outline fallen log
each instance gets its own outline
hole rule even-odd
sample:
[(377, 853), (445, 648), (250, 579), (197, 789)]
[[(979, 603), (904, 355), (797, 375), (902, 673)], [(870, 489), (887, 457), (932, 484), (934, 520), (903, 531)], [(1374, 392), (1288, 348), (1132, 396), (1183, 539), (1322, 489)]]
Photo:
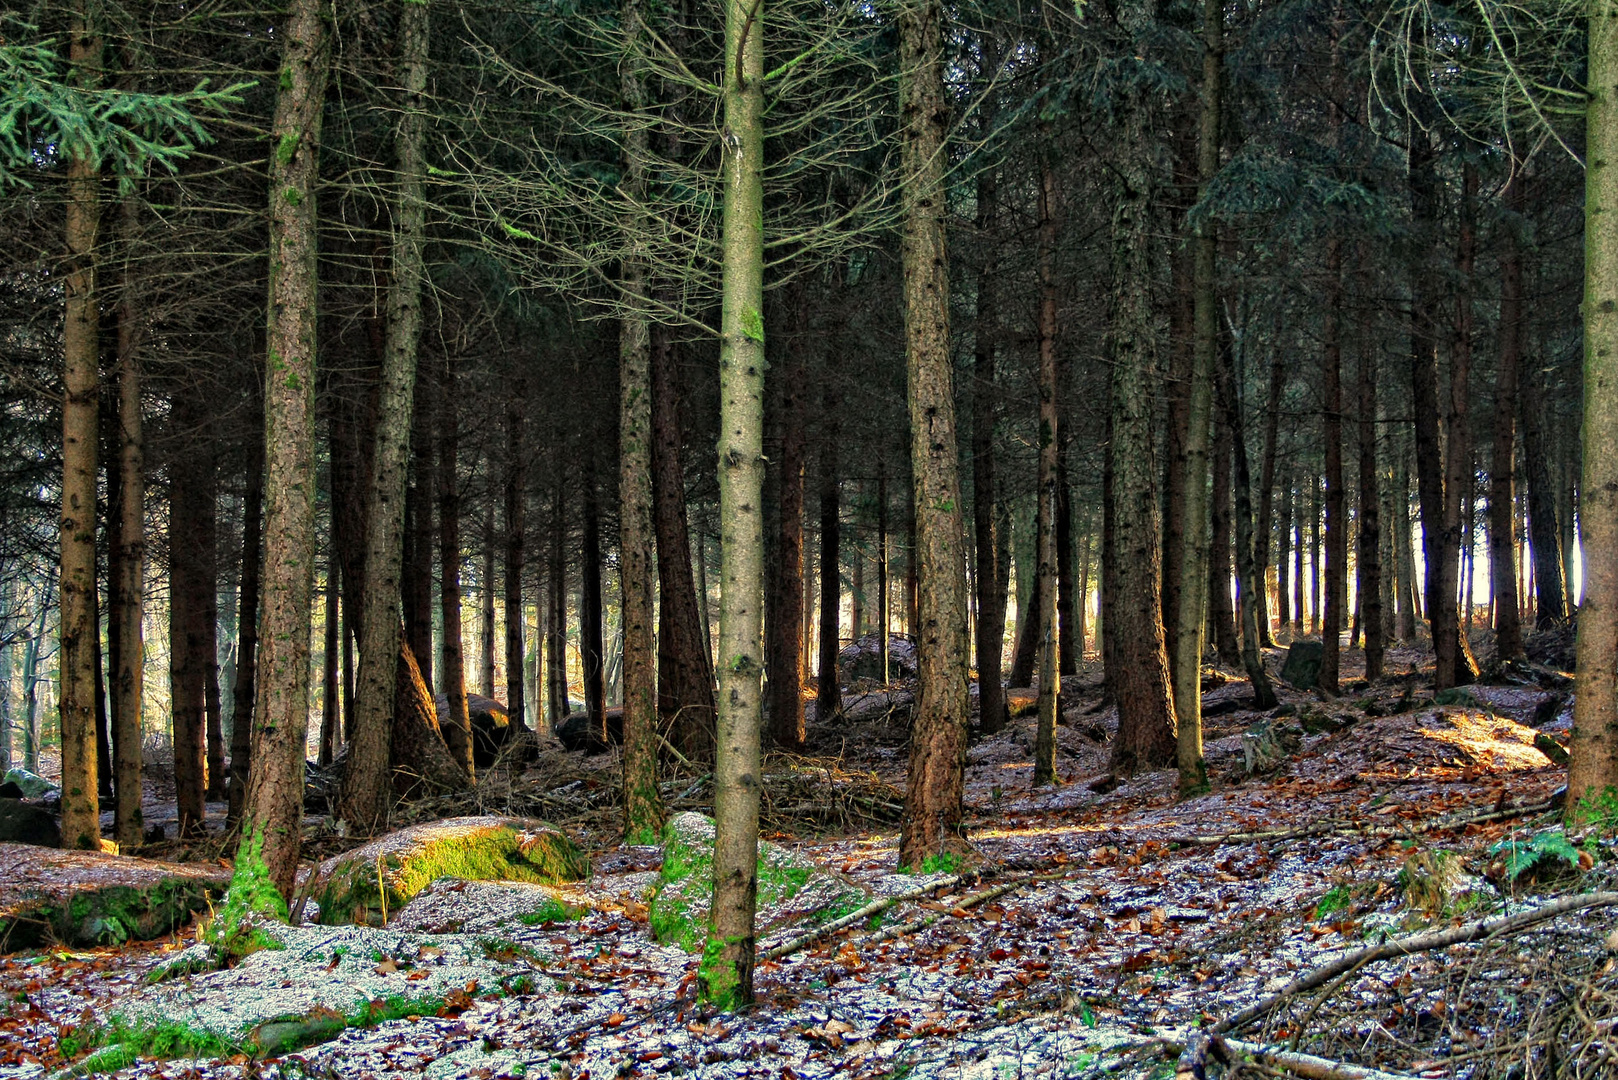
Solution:
[(1409, 1074), (1393, 1073), (1371, 1067), (1349, 1064), (1295, 1051), (1228, 1038), (1218, 1040), (1226, 1051), (1248, 1058), (1268, 1068), (1289, 1071), (1308, 1080), (1415, 1080)]

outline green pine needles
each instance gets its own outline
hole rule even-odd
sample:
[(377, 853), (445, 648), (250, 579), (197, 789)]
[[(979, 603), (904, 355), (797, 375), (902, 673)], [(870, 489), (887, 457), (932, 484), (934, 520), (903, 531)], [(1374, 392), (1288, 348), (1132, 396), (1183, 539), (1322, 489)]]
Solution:
[(153, 162), (171, 171), (198, 146), (212, 141), (199, 117), (242, 102), (241, 93), (254, 84), (244, 81), (220, 90), (209, 90), (205, 79), (190, 91), (176, 94), (151, 94), (115, 89), (88, 89), (76, 85), (64, 74), (65, 63), (57, 52), (57, 41), (48, 38), (34, 43), (14, 43), (36, 31), (33, 27), (11, 23), (0, 36), (0, 190), (12, 186), (32, 187), (31, 178), (70, 158), (87, 158), (99, 168), (108, 164), (124, 190)]

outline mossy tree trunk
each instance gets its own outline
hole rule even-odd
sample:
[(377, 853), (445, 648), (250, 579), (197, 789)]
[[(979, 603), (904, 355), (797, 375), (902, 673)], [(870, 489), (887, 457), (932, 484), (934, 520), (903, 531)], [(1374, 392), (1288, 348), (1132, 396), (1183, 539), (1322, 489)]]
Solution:
[[(96, 734), (96, 667), (100, 641), (96, 618), (96, 559), (95, 550), (99, 377), (99, 316), (96, 289), (96, 248), (100, 219), (99, 168), (87, 150), (68, 161), (65, 232), (68, 259), (62, 281), (64, 295), (62, 428), (63, 434), (63, 478), (60, 525), (60, 672), (59, 709), (62, 741), (61, 830), (63, 847), (97, 849), (100, 839)], [(90, 93), (100, 86), (103, 50), (97, 0), (78, 0), (72, 9), (69, 46), (73, 82)]]
[(1591, 0), (1589, 11), (1589, 102), (1586, 121), (1583, 470), (1580, 507), (1583, 536), (1583, 598), (1579, 609), (1574, 721), (1566, 805), (1571, 822), (1592, 816), (1602, 802), (1607, 813), (1618, 784), (1618, 572), (1618, 170), (1618, 4), (1610, 0)]
[(304, 750), (309, 714), (310, 627), (314, 556), (314, 412), (317, 276), (317, 221), (315, 197), (323, 104), (330, 62), (325, 24), (319, 0), (291, 0), (283, 27), (285, 45), (272, 131), (269, 171), (269, 280), (265, 398), (265, 530), (274, 541), (267, 546), (252, 753), (253, 767), (246, 796), (242, 836), (232, 888), (246, 904), (260, 903), (262, 885), (271, 884), (284, 896), (291, 895), (295, 879), (301, 832)]
[(919, 673), (898, 864), (919, 869), (927, 859), (962, 847), (962, 795), (969, 717), (969, 654), (966, 620), (965, 546), (950, 347), (948, 260), (945, 247), (946, 105), (943, 86), (943, 7), (939, 0), (907, 0), (899, 9), (903, 199), (901, 246), (915, 530), (911, 562), (917, 571), (913, 631), (916, 639)]
[(349, 749), (340, 798), (341, 818), (363, 831), (384, 818), (391, 751), (391, 718), (401, 633), (399, 610), (406, 493), (422, 313), (420, 299), (424, 271), (425, 207), (424, 191), (429, 8), (419, 0), (404, 0), (400, 14), (398, 71), (402, 86), (395, 150), (398, 166), (391, 273), (387, 291), (387, 321), (377, 404), (371, 487), (368, 497), (359, 656), (354, 717), (348, 732)]
[(763, 565), (763, 388), (765, 356), (763, 316), (764, 24), (761, 0), (727, 0), (723, 94), (723, 267), (720, 353), (719, 520), (722, 526), (718, 733), (715, 764), (715, 884), (711, 929), (700, 970), (702, 997), (727, 1009), (753, 1003), (760, 774)]

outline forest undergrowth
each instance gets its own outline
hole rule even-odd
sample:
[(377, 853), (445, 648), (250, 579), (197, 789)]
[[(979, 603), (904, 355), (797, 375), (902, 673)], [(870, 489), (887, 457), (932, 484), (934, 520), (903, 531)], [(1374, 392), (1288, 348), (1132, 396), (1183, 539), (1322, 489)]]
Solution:
[[(877, 896), (910, 896), (833, 934), (761, 925), (760, 965), (757, 1006), (738, 1015), (706, 1012), (693, 993), (697, 958), (651, 940), (641, 891), (658, 868), (658, 848), (614, 846), (614, 758), (549, 753), (526, 771), (492, 775), (470, 796), (400, 807), (400, 823), (469, 812), (523, 813), (557, 822), (594, 853), (595, 875), (575, 891), (584, 917), (524, 928), (520, 951), (534, 964), (534, 992), (466, 994), (275, 1058), (242, 1051), (194, 1061), (148, 1057), (117, 1071), (118, 1076), (553, 1076), (581, 1080), (636, 1075), (819, 1078), (1082, 1076), (1593, 1077), (1617, 1073), (1618, 936), (1612, 916), (1614, 807), (1588, 833), (1565, 833), (1554, 801), (1566, 775), (1535, 743), (1536, 733), (1566, 740), (1565, 693), (1530, 684), (1481, 685), (1433, 699), (1417, 650), (1394, 650), (1384, 679), (1329, 700), (1282, 686), (1280, 709), (1253, 713), (1247, 683), (1229, 670), (1204, 672), (1211, 793), (1179, 800), (1172, 771), (1117, 777), (1106, 770), (1113, 711), (1103, 703), (1099, 670), (1064, 683), (1056, 787), (1032, 788), (1033, 715), (1026, 696), (1012, 691), (1013, 724), (969, 749), (967, 800), (973, 857), (919, 877), (894, 874), (905, 752), (905, 714), (886, 690), (847, 697), (847, 717), (812, 726), (808, 753), (767, 758), (764, 834)], [(0, 959), (0, 1077), (44, 1076), (84, 1058), (98, 1017), (190, 936), (100, 951), (55, 949)], [(671, 811), (710, 806), (711, 779), (676, 762), (663, 787)], [(1555, 918), (1528, 915), (1559, 903)], [(326, 836), (327, 850), (354, 842)]]

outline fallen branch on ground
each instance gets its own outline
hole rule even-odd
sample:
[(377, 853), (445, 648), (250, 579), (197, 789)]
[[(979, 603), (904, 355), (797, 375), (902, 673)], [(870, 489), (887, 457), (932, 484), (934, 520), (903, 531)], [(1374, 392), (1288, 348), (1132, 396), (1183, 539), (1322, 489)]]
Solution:
[(760, 955), (761, 960), (776, 960), (793, 954), (814, 943), (839, 931), (885, 911), (899, 903), (919, 898), (960, 883), (964, 875), (952, 875), (939, 880), (902, 893), (874, 900), (848, 914), (816, 927), (798, 937), (773, 947)]
[(1252, 1059), (1269, 1068), (1286, 1070), (1311, 1080), (1414, 1080), (1407, 1074), (1391, 1073), (1370, 1067), (1350, 1064), (1298, 1052), (1284, 1050), (1266, 1045), (1220, 1037), (1219, 1041), (1226, 1050)]
[(1618, 890), (1565, 897), (1516, 914), (1475, 921), (1457, 927), (1397, 938), (1351, 952), (1302, 974), (1273, 995), (1212, 1026), (1206, 1033), (1189, 1041), (1175, 1073), (1178, 1078), (1195, 1077), (1199, 1080), (1205, 1075), (1206, 1058), (1214, 1038), (1265, 1017), (1296, 996), (1323, 985), (1344, 974), (1374, 962), (1501, 936), (1574, 912), (1618, 905)]

